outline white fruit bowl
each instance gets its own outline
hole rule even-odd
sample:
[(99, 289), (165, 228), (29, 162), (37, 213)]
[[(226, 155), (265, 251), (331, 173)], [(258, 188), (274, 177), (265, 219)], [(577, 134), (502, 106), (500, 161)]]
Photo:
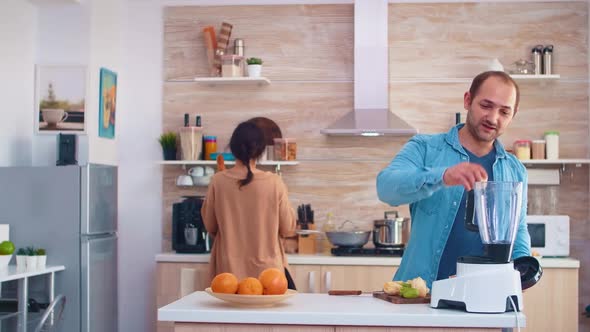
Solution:
[(0, 269), (2, 268), (6, 268), (8, 265), (13, 255), (11, 254), (9, 255), (0, 255)]

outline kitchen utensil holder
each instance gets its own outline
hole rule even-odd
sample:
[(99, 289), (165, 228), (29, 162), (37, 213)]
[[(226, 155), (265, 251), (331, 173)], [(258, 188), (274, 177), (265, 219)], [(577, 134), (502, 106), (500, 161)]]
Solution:
[[(317, 240), (316, 239), (317, 235), (315, 234), (307, 234), (305, 235), (298, 235), (298, 253), (301, 254), (315, 254), (316, 252), (316, 244)], [(308, 229), (313, 230), (315, 230), (315, 224), (308, 224)], [(301, 229), (299, 226), (296, 228)]]

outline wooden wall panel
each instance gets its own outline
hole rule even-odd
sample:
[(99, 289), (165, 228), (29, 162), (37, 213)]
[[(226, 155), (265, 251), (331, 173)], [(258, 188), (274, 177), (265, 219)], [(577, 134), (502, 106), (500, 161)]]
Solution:
[[(509, 148), (516, 139), (542, 139), (544, 131), (551, 130), (560, 130), (560, 158), (587, 158), (590, 152), (587, 139), (579, 139), (588, 137), (588, 82), (557, 81), (547, 82), (519, 81), (521, 100), (518, 113), (500, 140)], [(466, 112), (463, 107), (463, 95), (469, 88), (471, 82), (466, 81), (459, 83), (431, 82), (390, 83), (390, 106), (393, 111), (413, 126), (419, 128), (421, 133), (436, 133), (447, 130), (454, 124), (456, 111), (462, 113), (462, 120), (465, 120)]]
[(586, 80), (588, 76), (588, 28), (588, 11), (586, 2), (557, 2), (553, 3), (541, 2), (521, 2), (509, 3), (463, 3), (389, 4), (390, 77), (469, 78), (486, 69), (492, 59), (498, 58), (507, 70), (512, 63), (519, 59), (530, 59), (530, 53), (533, 46), (539, 44), (553, 44), (555, 48), (554, 64), (553, 71), (569, 79), (575, 78)]
[(201, 30), (208, 25), (214, 26), (217, 35), (222, 22), (227, 22), (233, 25), (230, 44), (233, 45), (233, 38), (243, 38), (245, 42), (245, 56), (250, 57), (260, 57), (264, 60), (263, 75), (271, 79), (290, 80), (352, 80), (353, 42), (353, 5), (301, 5), (279, 6), (270, 6), (166, 7), (164, 13), (164, 74), (167, 79), (182, 77), (208, 76), (207, 62)]

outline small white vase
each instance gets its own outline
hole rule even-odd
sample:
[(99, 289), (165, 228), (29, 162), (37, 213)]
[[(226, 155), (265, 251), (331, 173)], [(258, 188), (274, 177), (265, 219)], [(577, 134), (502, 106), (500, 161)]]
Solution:
[(261, 73), (262, 65), (248, 65), (248, 76), (251, 77), (260, 77), (261, 75)]
[(26, 256), (26, 264), (27, 270), (36, 270), (37, 268), (37, 256)]
[(16, 255), (16, 260), (17, 270), (21, 271), (26, 270), (26, 255)]
[(45, 255), (38, 255), (37, 258), (37, 268), (40, 269), (45, 269), (46, 265), (47, 256)]

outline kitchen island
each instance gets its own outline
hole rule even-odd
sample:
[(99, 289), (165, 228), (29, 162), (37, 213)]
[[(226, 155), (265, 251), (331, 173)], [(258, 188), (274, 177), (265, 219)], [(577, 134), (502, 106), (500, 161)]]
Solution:
[[(288, 255), (290, 269), (299, 293), (312, 293), (317, 295), (324, 294), (331, 289), (356, 289), (368, 292), (382, 289), (384, 281), (391, 279), (401, 261), (400, 257), (340, 257), (320, 254), (316, 255)], [(578, 273), (580, 261), (569, 258), (540, 258), (540, 263), (544, 270), (544, 274), (539, 284), (524, 292), (524, 313), (527, 318), (527, 331), (575, 331), (578, 326), (579, 315), (578, 306)], [(157, 266), (157, 308), (160, 308), (196, 291), (203, 290), (210, 285), (208, 269), (209, 254), (187, 254), (163, 253), (156, 256)], [(158, 322), (158, 332), (174, 332), (174, 323), (162, 320)]]
[(219, 300), (204, 292), (197, 291), (163, 307), (158, 310), (158, 321), (174, 322), (174, 332), (196, 332), (217, 330), (230, 331), (253, 331), (257, 330), (272, 331), (335, 331), (339, 332), (358, 331), (361, 326), (371, 331), (404, 331), (481, 331), (502, 330), (509, 331), (513, 328), (525, 326), (525, 317), (523, 313), (477, 314), (456, 310), (431, 308), (428, 304), (394, 304), (375, 298), (370, 294), (363, 294), (359, 296), (332, 296), (325, 294), (300, 293), (270, 307), (252, 307), (235, 305)]

